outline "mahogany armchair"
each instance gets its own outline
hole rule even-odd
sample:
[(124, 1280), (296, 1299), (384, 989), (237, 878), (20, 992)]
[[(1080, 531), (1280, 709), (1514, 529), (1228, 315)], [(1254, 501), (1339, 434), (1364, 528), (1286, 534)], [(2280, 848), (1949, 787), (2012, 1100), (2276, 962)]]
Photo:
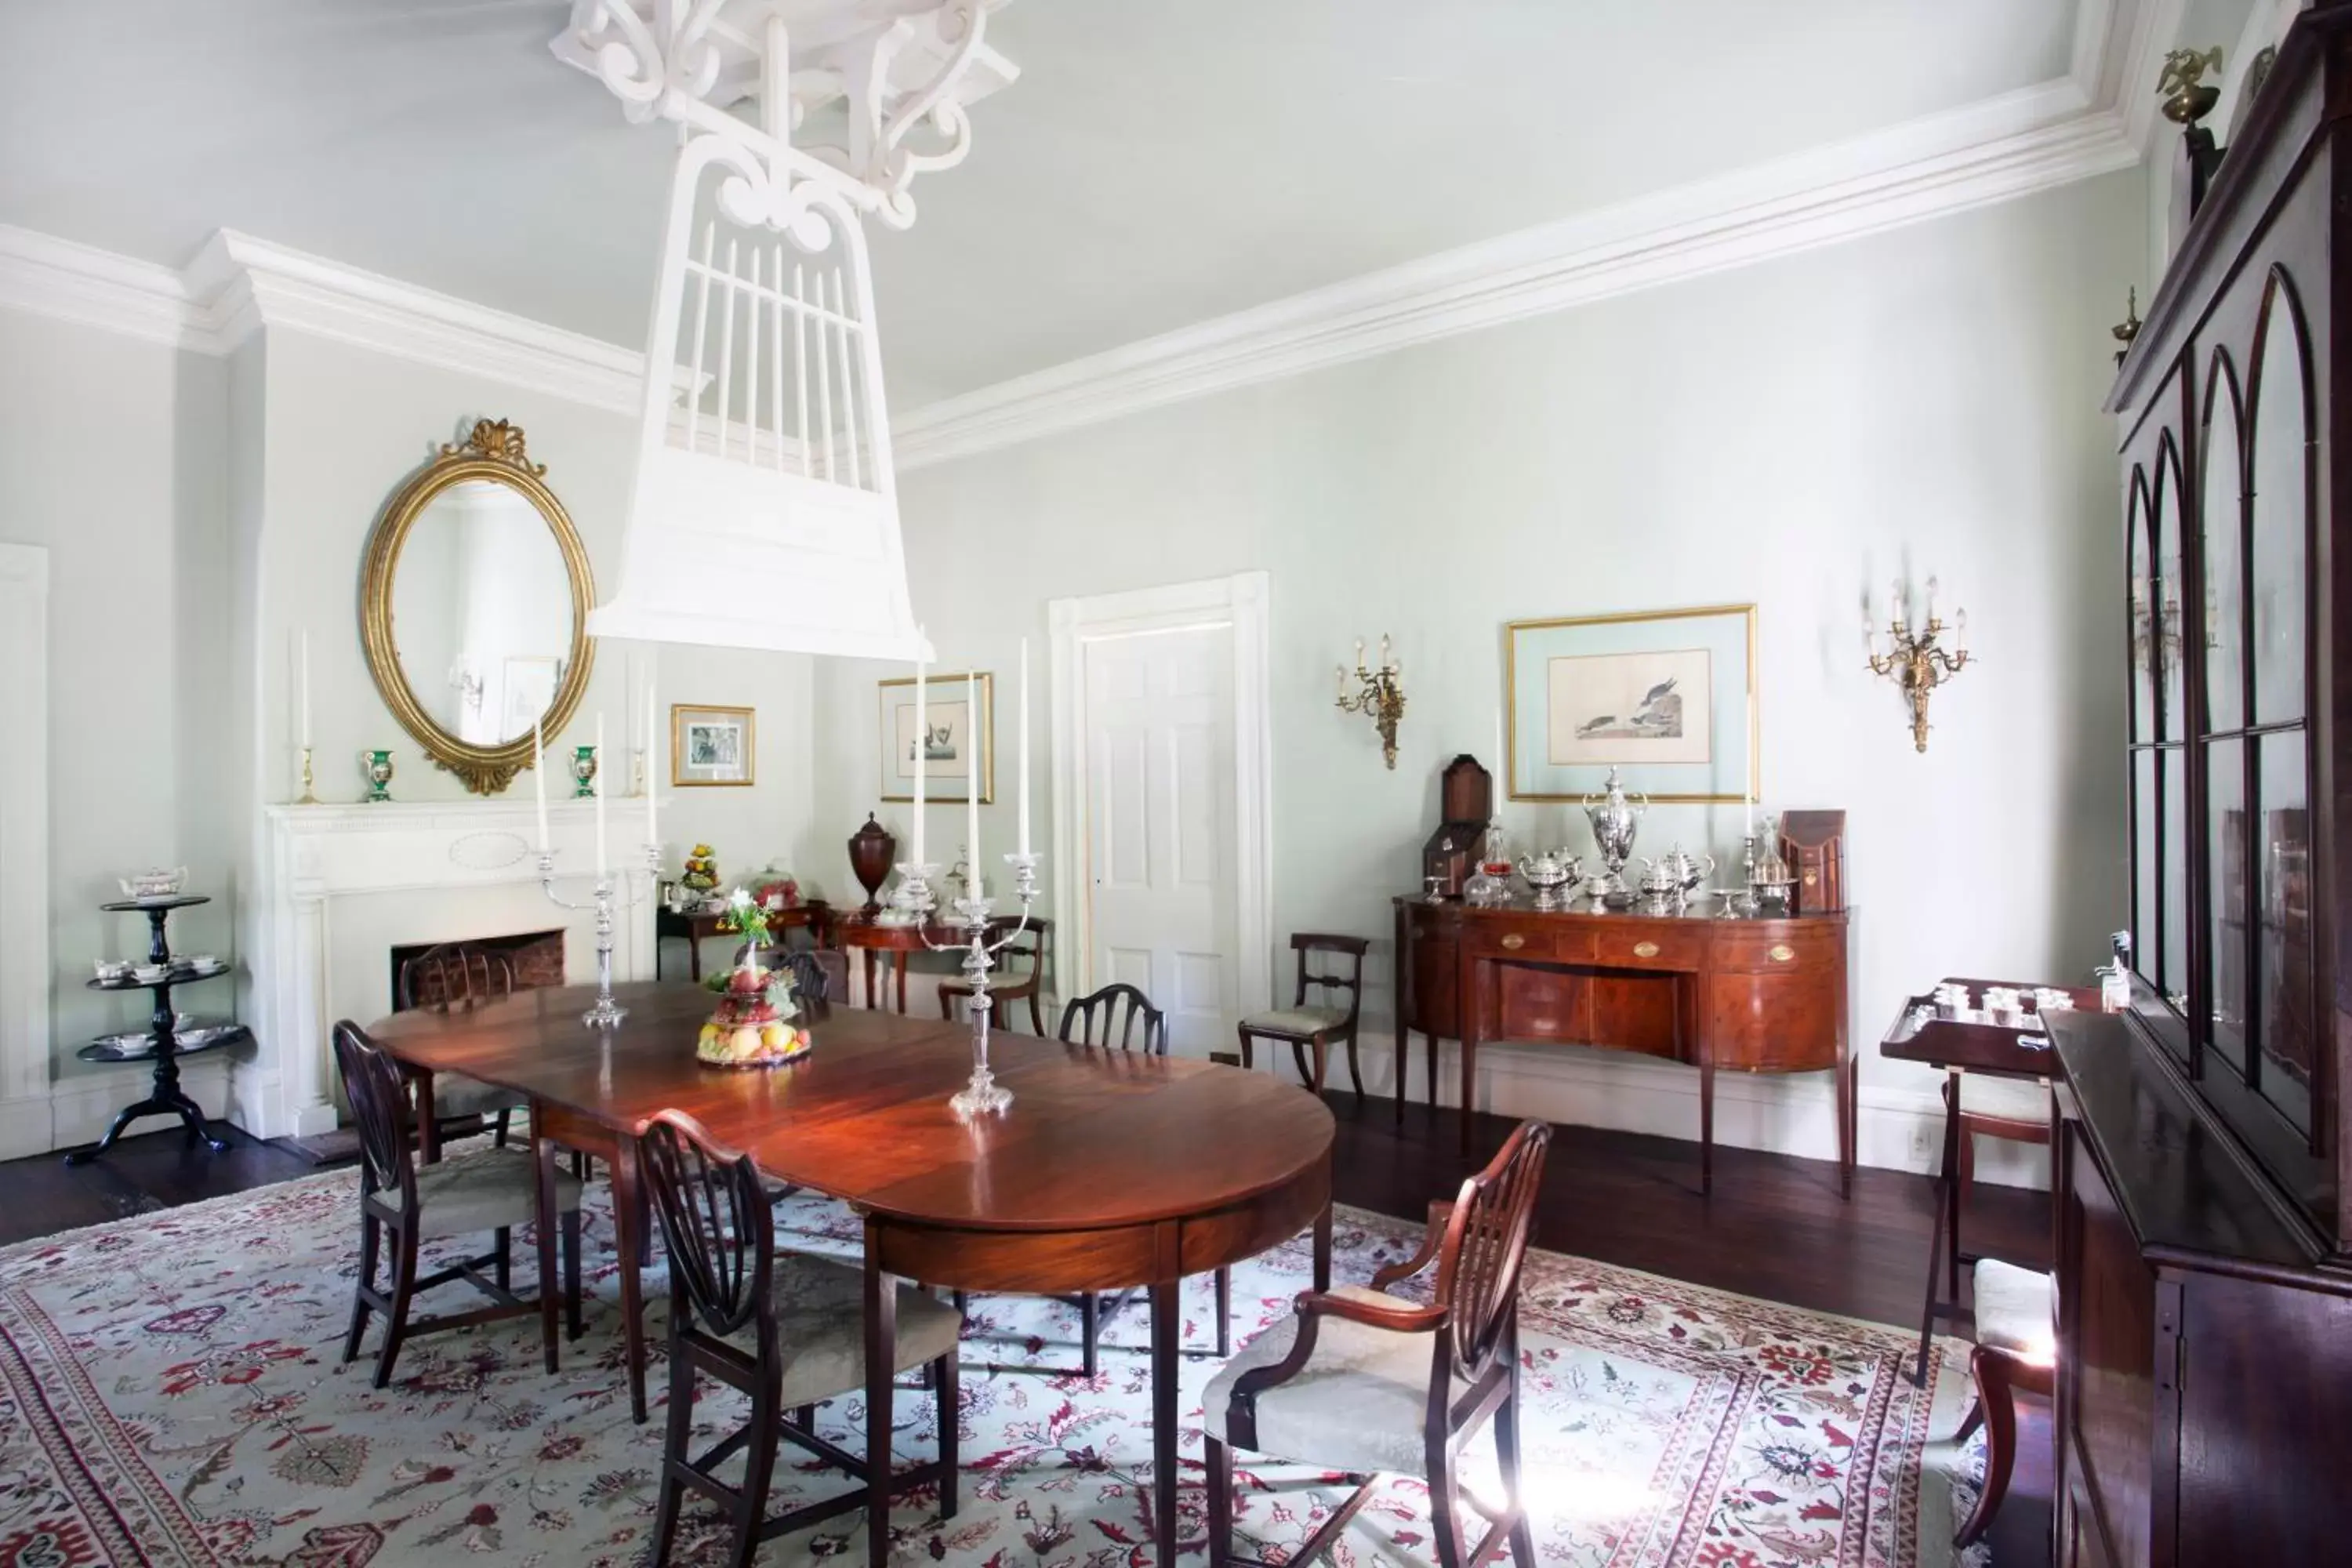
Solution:
[(1972, 1280), (1977, 1342), (1969, 1363), (1978, 1398), (1957, 1433), (1963, 1442), (1980, 1422), (1987, 1427), (1987, 1472), (1975, 1509), (1954, 1540), (1963, 1549), (1978, 1541), (1989, 1528), (2005, 1495), (2016, 1453), (2015, 1391), (2021, 1389), (2050, 1396), (2055, 1384), (2054, 1288), (2050, 1275), (1987, 1258), (1977, 1261)]
[[(1487, 1168), (1465, 1182), (1454, 1202), (1433, 1204), (1427, 1233), (1416, 1256), (1376, 1273), (1370, 1289), (1349, 1287), (1299, 1295), (1293, 1316), (1244, 1347), (1212, 1381), (1203, 1397), (1210, 1568), (1252, 1562), (1234, 1556), (1234, 1446), (1272, 1453), (1367, 1478), (1286, 1563), (1299, 1568), (1330, 1548), (1386, 1473), (1415, 1474), (1427, 1482), (1441, 1568), (1477, 1568), (1508, 1547), (1519, 1568), (1538, 1568), (1521, 1488), (1517, 1388), (1517, 1285), (1549, 1136), (1548, 1125), (1522, 1122)], [(1492, 1419), (1505, 1497), (1496, 1504), (1469, 1495), (1457, 1471), (1465, 1442)], [(1439, 1266), (1432, 1300), (1427, 1306), (1388, 1293), (1389, 1287), (1420, 1273), (1433, 1258)], [(1465, 1501), (1490, 1523), (1474, 1545), (1466, 1535), (1461, 1511)]]

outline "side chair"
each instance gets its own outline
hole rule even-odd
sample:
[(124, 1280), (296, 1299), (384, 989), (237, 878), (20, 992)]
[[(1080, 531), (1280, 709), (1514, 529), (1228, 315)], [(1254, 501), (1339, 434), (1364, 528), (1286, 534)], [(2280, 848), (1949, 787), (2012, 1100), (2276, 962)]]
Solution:
[[(581, 1332), (581, 1182), (548, 1168), (551, 1184), (542, 1189), (538, 1162), (519, 1147), (495, 1147), (420, 1166), (412, 1149), (408, 1093), (399, 1065), (348, 1019), (334, 1025), (332, 1045), (361, 1139), (361, 1260), (352, 1310), (341, 1360), (355, 1360), (372, 1311), (384, 1314), (386, 1327), (373, 1373), (373, 1387), (384, 1388), (403, 1342), (415, 1335), (536, 1313), (541, 1316), (546, 1371), (558, 1371), (556, 1215), (560, 1214), (570, 1334)], [(462, 1277), (494, 1303), (475, 1310), (410, 1321), (411, 1302), (421, 1292)], [(540, 1289), (536, 1302), (510, 1293), (510, 1239), (514, 1226), (537, 1223)], [(425, 1241), (488, 1231), (496, 1237), (493, 1250), (419, 1277), (419, 1247)], [(376, 1281), (378, 1260), (388, 1235), (391, 1256), (389, 1294)]]
[[(1251, 1562), (1234, 1556), (1234, 1447), (1266, 1452), (1366, 1478), (1286, 1563), (1300, 1568), (1331, 1547), (1387, 1472), (1417, 1476), (1426, 1480), (1441, 1568), (1477, 1568), (1508, 1547), (1518, 1568), (1538, 1568), (1520, 1479), (1521, 1453), (1517, 1402), (1517, 1286), (1550, 1132), (1544, 1122), (1520, 1124), (1485, 1171), (1465, 1180), (1454, 1202), (1433, 1204), (1425, 1238), (1414, 1257), (1375, 1273), (1371, 1289), (1347, 1287), (1298, 1296), (1294, 1314), (1244, 1347), (1210, 1383), (1203, 1398), (1210, 1568)], [(1491, 1417), (1505, 1497), (1483, 1501), (1463, 1486), (1457, 1467), (1464, 1446)], [(1432, 1302), (1427, 1306), (1388, 1293), (1388, 1288), (1421, 1272), (1434, 1258), (1438, 1266)], [(1464, 1502), (1490, 1522), (1474, 1545), (1465, 1531)]]
[(1986, 1258), (1975, 1263), (1972, 1281), (1977, 1343), (1969, 1362), (1978, 1397), (1956, 1435), (1963, 1442), (1981, 1422), (1987, 1428), (1987, 1474), (1975, 1508), (1956, 1536), (1954, 1545), (1964, 1548), (1975, 1543), (1990, 1526), (2005, 1496), (2017, 1452), (2014, 1392), (2022, 1389), (2049, 1396), (2055, 1386), (2054, 1286), (2049, 1275)]
[[(509, 998), (516, 988), (512, 963), (508, 955), (468, 943), (454, 942), (432, 948), (403, 963), (399, 977), (400, 1005), (404, 1010), (427, 1010), (442, 1014), (468, 1011)], [(527, 1107), (526, 1098), (456, 1073), (433, 1076), (429, 1125), (420, 1128), (424, 1157), (428, 1163), (438, 1159), (440, 1125), (444, 1121), (472, 1117), (492, 1120), (496, 1146), (508, 1144), (513, 1111)]]
[[(1031, 917), (999, 955), (1003, 983), (991, 983), (992, 1026), (1000, 1030), (1008, 1027), (1007, 1020), (1013, 1005), (1025, 1000), (1033, 1035), (1045, 1036), (1041, 1003), (1042, 984), (1050, 960), (1051, 920)], [(973, 994), (969, 983), (960, 980), (942, 980), (938, 988), (942, 1019), (954, 1020)], [(992, 943), (1023, 926), (1022, 916), (998, 916), (989, 922), (989, 939)], [(1014, 959), (1026, 959), (1026, 971), (1016, 979), (1013, 974)]]
[[(694, 1118), (675, 1110), (658, 1113), (639, 1138), (640, 1167), (667, 1246), (671, 1290), (668, 1414), (651, 1562), (667, 1561), (685, 1491), (689, 1488), (720, 1503), (732, 1521), (731, 1563), (747, 1568), (762, 1542), (866, 1506), (877, 1481), (892, 1493), (937, 1483), (942, 1519), (956, 1513), (959, 1311), (928, 1293), (898, 1286), (893, 1372), (926, 1369), (939, 1409), (939, 1459), (877, 1479), (866, 1462), (814, 1432), (815, 1405), (865, 1388), (864, 1277), (858, 1269), (816, 1257), (778, 1254), (768, 1198), (752, 1159), (718, 1145)], [(788, 1440), (866, 1485), (772, 1518), (765, 1512), (780, 1439)], [(697, 1458), (690, 1450), (697, 1375), (707, 1376), (750, 1397), (748, 1421)], [(740, 1487), (719, 1480), (715, 1472), (740, 1451), (745, 1458)], [(889, 1421), (887, 1410), (866, 1419)]]
[[(1244, 1017), (1238, 1026), (1241, 1060), (1244, 1069), (1254, 1067), (1253, 1041), (1259, 1038), (1291, 1046), (1301, 1078), (1309, 1081), (1318, 1098), (1325, 1088), (1328, 1051), (1332, 1045), (1345, 1045), (1352, 1084), (1359, 1103), (1364, 1100), (1357, 1037), (1361, 1001), (1363, 960), (1370, 945), (1367, 939), (1341, 934), (1302, 932), (1292, 935), (1290, 944), (1297, 956), (1297, 981), (1293, 1004), (1288, 1007)], [(1331, 955), (1335, 966), (1323, 973), (1310, 973), (1310, 954)], [(1345, 993), (1345, 1006), (1332, 1005), (1333, 992)], [(1317, 988), (1320, 1000), (1309, 1005), (1308, 988)], [(1336, 964), (1340, 958), (1348, 961), (1345, 974)], [(1311, 1050), (1311, 1074), (1307, 1060)]]

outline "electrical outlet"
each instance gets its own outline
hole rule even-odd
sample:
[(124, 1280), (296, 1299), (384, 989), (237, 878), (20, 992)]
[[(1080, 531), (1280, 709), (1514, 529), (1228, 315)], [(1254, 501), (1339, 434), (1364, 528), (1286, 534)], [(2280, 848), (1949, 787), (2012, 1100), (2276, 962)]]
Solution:
[(1925, 1163), (1931, 1160), (1936, 1145), (1936, 1129), (1924, 1120), (1914, 1123), (1909, 1134), (1909, 1156), (1914, 1163)]

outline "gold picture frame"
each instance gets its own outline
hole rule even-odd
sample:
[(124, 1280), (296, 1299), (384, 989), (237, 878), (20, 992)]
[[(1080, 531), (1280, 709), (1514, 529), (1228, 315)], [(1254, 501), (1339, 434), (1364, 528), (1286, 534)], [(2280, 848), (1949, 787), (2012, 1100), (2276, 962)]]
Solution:
[(670, 710), (671, 784), (675, 787), (749, 787), (756, 783), (756, 716), (753, 708), (700, 704), (672, 704)]
[[(993, 672), (926, 674), (926, 725), (945, 731), (927, 757), (926, 803), (956, 803), (966, 799), (969, 766), (962, 756), (969, 733), (977, 733), (979, 800), (982, 805), (994, 804)], [(901, 747), (911, 747), (912, 677), (889, 679), (877, 681), (877, 797), (885, 803), (911, 803), (911, 750), (901, 755)], [(976, 689), (980, 712), (975, 722), (968, 713), (968, 682)]]
[[(1760, 678), (1756, 604), (1745, 603), (1515, 621), (1505, 624), (1505, 700), (1507, 716), (1503, 768), (1508, 799), (1575, 803), (1600, 793), (1611, 766), (1617, 767), (1626, 789), (1659, 804), (1738, 805), (1760, 796)], [(1657, 736), (1664, 761), (1639, 760), (1643, 741), (1633, 719), (1610, 722), (1589, 745), (1595, 760), (1564, 760), (1557, 720), (1564, 697), (1562, 667), (1611, 660), (1624, 667), (1607, 672), (1619, 681), (1653, 660), (1662, 671), (1688, 668), (1705, 674), (1706, 727), (1685, 744), (1705, 752), (1695, 760)], [(1590, 723), (1571, 731), (1580, 746), (1594, 732)], [(1675, 740), (1686, 734), (1676, 708)], [(1602, 742), (1619, 742), (1613, 752)]]

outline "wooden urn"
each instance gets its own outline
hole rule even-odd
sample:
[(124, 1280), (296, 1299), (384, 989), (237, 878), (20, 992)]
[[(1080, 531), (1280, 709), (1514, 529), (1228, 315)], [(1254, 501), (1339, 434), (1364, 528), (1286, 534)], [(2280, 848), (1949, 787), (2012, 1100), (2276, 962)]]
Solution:
[(879, 895), (896, 862), (896, 839), (869, 812), (868, 822), (846, 841), (852, 873), (866, 895), (861, 912), (869, 917), (880, 912)]

